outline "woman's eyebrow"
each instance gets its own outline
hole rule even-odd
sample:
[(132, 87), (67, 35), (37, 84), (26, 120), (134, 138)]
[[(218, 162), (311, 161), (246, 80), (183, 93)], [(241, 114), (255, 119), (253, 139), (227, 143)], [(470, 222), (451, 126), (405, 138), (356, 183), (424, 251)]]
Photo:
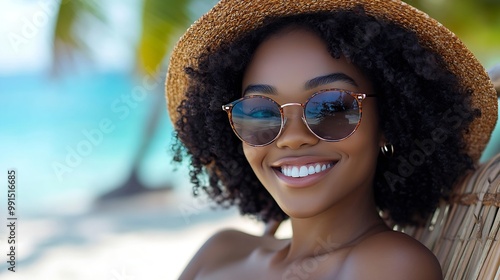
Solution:
[(251, 85), (247, 86), (243, 92), (243, 96), (250, 93), (254, 93), (271, 94), (276, 94), (277, 92), (276, 88), (272, 86), (263, 84), (258, 84), (256, 85)]
[(354, 79), (347, 75), (343, 73), (333, 73), (327, 75), (314, 78), (306, 82), (304, 87), (306, 91), (307, 90), (313, 89), (320, 86), (340, 81), (348, 83), (357, 87), (358, 86)]
[[(357, 87), (358, 86), (354, 79), (347, 75), (343, 73), (333, 73), (327, 75), (316, 77), (306, 82), (304, 87), (306, 91), (307, 90), (313, 89), (320, 86), (336, 82), (341, 81), (348, 83)], [(270, 85), (260, 84), (254, 85), (248, 85), (244, 90), (242, 96), (251, 93), (272, 94), (276, 94), (277, 92), (276, 88)]]

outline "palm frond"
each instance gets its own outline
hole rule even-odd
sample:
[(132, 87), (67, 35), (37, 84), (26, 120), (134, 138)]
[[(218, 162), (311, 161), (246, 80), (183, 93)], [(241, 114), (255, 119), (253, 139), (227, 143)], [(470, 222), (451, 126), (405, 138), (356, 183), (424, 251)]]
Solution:
[(169, 49), (175, 36), (187, 27), (190, 21), (189, 12), (189, 7), (192, 1), (182, 0), (145, 0), (142, 15), (142, 25), (141, 36), (138, 44), (137, 55), (137, 64), (139, 70), (151, 73), (156, 71)]
[(58, 73), (63, 63), (71, 60), (75, 53), (80, 53), (86, 56), (90, 56), (90, 50), (88, 46), (89, 42), (87, 42), (82, 33), (77, 31), (82, 29), (83, 26), (90, 26), (96, 23), (105, 23), (106, 21), (103, 11), (96, 0), (81, 1), (71, 0), (69, 1), (61, 1), (59, 5), (59, 10), (57, 15), (53, 40), (53, 46), (52, 50), (53, 56), (53, 72)]

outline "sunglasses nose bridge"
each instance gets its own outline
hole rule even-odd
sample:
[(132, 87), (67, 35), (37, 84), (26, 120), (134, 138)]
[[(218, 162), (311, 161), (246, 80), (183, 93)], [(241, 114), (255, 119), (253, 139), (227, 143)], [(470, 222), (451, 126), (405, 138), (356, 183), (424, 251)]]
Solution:
[(282, 121), (283, 119), (282, 126), (286, 126), (288, 118), (285, 114), (284, 109), (284, 108), (289, 107), (295, 106), (299, 106), (301, 108), (297, 108), (297, 110), (292, 114), (291, 115), (289, 111), (288, 115), (293, 118), (291, 119), (300, 118), (305, 126), (310, 130), (304, 115), (304, 105), (300, 103), (295, 102), (293, 103), (287, 103), (280, 106), (282, 114)]
[(283, 110), (287, 107), (291, 107), (296, 106), (300, 107), (300, 110), (299, 108), (291, 114), (289, 111), (288, 114), (292, 119), (299, 118), (303, 120), (306, 125), (305, 121), (303, 104), (296, 102), (293, 103), (287, 103), (280, 106), (282, 115), (283, 123), (283, 125), (285, 125), (288, 118), (288, 117), (285, 116), (285, 110)]
[(300, 113), (297, 113), (291, 115), (294, 116), (301, 116), (299, 117), (303, 118), (303, 104), (294, 102), (296, 103), (287, 103), (280, 106), (282, 113), (283, 116), (282, 116), (285, 121), (287, 119), (286, 115), (285, 117), (284, 108), (293, 106), (297, 106), (301, 107)]

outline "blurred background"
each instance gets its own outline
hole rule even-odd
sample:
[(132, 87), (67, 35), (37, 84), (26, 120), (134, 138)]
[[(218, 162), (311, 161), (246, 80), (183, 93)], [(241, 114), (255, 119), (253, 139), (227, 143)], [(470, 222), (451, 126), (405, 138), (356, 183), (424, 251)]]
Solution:
[[(6, 179), (7, 170), (17, 170), (16, 226), (16, 273), (8, 271), (7, 188), (4, 183), (0, 189), (0, 279), (175, 279), (195, 252), (211, 234), (223, 227), (234, 227), (260, 235), (263, 226), (248, 218), (240, 218), (236, 210), (213, 210), (204, 198), (192, 199), (187, 165), (173, 165), (171, 149), (173, 130), (165, 108), (164, 83), (169, 52), (178, 38), (191, 23), (215, 4), (216, 0), (0, 0), (0, 174)], [(477, 56), (486, 68), (500, 72), (500, 43), (500, 0), (419, 0), (407, 2), (425, 11), (456, 33)], [(499, 152), (500, 132), (498, 126), (482, 161)]]

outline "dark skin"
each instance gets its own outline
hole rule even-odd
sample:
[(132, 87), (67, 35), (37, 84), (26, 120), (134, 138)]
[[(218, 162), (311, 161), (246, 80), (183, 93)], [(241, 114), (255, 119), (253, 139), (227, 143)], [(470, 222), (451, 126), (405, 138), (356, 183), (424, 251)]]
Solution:
[[(439, 263), (430, 251), (416, 240), (388, 228), (378, 215), (373, 194), (373, 179), (380, 147), (385, 144), (385, 140), (378, 126), (377, 98), (366, 98), (362, 103), (362, 121), (355, 133), (346, 139), (338, 142), (327, 142), (319, 139), (310, 132), (300, 118), (301, 112), (298, 106), (285, 107), (287, 122), (283, 132), (275, 142), (263, 147), (253, 147), (243, 143), (244, 153), (253, 170), (264, 186), (291, 220), (292, 230), (292, 239), (276, 239), (273, 235), (255, 236), (232, 230), (219, 232), (209, 239), (187, 266), (179, 279), (358, 279), (394, 279), (427, 280), (442, 279)], [(280, 104), (295, 102), (302, 103), (315, 92), (325, 89), (335, 88), (373, 95), (373, 88), (369, 79), (345, 58), (335, 59), (329, 54), (323, 41), (311, 32), (304, 30), (285, 30), (269, 38), (260, 45), (244, 75), (242, 92), (251, 95), (264, 95), (272, 98)], [(330, 168), (318, 173), (301, 178), (286, 177), (279, 171), (282, 166), (297, 167), (317, 164), (331, 164)], [(313, 79), (339, 73), (343, 74), (341, 79), (328, 79), (310, 86)], [(272, 88), (272, 92), (258, 90), (260, 85)]]

